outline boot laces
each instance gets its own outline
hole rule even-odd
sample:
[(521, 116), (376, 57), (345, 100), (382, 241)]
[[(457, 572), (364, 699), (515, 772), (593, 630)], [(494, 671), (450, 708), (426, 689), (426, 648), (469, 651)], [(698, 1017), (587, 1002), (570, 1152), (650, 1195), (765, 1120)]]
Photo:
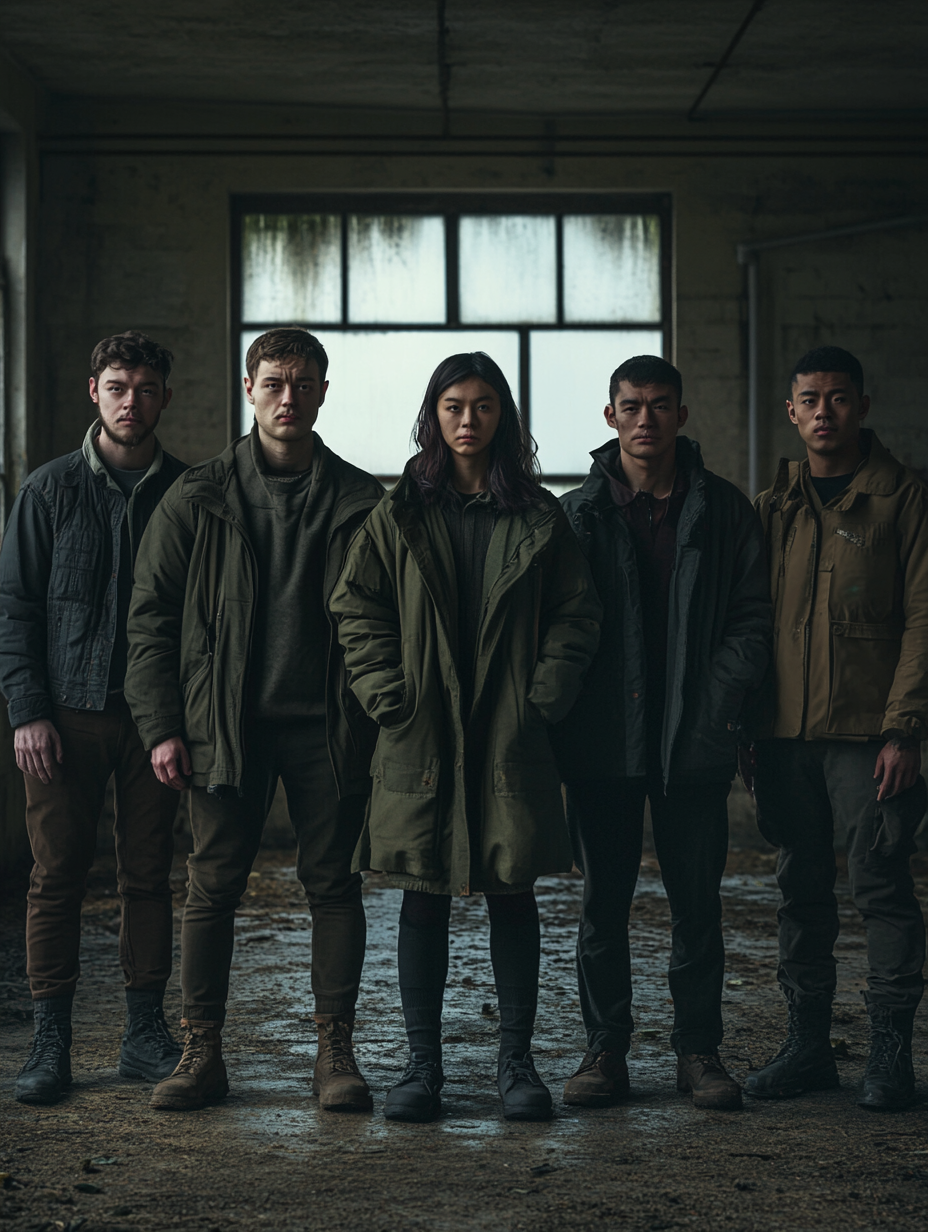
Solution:
[(440, 1066), (434, 1062), (424, 1060), (413, 1057), (408, 1063), (400, 1080), (397, 1085), (403, 1085), (414, 1082), (421, 1083), (430, 1089), (440, 1088), (443, 1082), (443, 1078)]
[(211, 1047), (206, 1031), (190, 1028), (187, 1033), (183, 1053), (175, 1071), (195, 1075), (209, 1063)]
[(524, 1083), (540, 1086), (541, 1081), (535, 1069), (531, 1053), (527, 1053), (521, 1057), (516, 1056), (507, 1058), (503, 1064), (503, 1069), (511, 1084)]
[(63, 1052), (67, 1051), (67, 1045), (59, 1025), (54, 1016), (50, 1015), (39, 1019), (36, 1024), (31, 1052), (23, 1068), (23, 1072), (48, 1066), (54, 1068)]
[(179, 1046), (171, 1034), (161, 1006), (152, 1006), (149, 1012), (133, 1014), (132, 1033), (144, 1041), (146, 1045), (160, 1060), (179, 1052)]
[(728, 1076), (718, 1054), (691, 1054), (691, 1060), (700, 1064), (707, 1070), (713, 1073), (719, 1074), (727, 1078)]
[(873, 1029), (870, 1055), (866, 1069), (866, 1077), (873, 1077), (879, 1074), (890, 1075), (905, 1048), (905, 1041), (902, 1035), (890, 1025), (882, 1025)]
[(577, 1075), (591, 1071), (596, 1068), (601, 1060), (607, 1055), (606, 1050), (595, 1051), (591, 1049), (587, 1051), (584, 1055), (577, 1071)]
[(329, 1052), (329, 1063), (333, 1073), (358, 1074), (358, 1069), (351, 1043), (350, 1037), (346, 1030), (338, 1022), (330, 1022), (324, 1025), (324, 1039)]

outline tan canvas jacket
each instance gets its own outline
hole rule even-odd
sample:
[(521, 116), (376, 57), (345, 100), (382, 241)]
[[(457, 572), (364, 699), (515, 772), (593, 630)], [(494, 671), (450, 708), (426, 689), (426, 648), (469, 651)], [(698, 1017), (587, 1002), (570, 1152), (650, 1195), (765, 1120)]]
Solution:
[(822, 508), (809, 481), (809, 464), (781, 460), (774, 485), (755, 501), (766, 532), (774, 609), (774, 694), (767, 727), (756, 734), (787, 738), (856, 740), (902, 736), (924, 739), (928, 736), (928, 489), (913, 472), (896, 461), (870, 431), (863, 433), (870, 452), (844, 491)]

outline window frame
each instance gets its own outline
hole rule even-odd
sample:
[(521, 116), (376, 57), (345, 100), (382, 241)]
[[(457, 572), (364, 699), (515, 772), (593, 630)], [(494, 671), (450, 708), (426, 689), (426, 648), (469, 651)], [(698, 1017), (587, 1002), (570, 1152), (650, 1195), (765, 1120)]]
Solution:
[[(240, 338), (244, 330), (268, 330), (281, 322), (244, 321), (242, 314), (242, 219), (251, 214), (336, 214), (341, 216), (341, 321), (334, 322), (293, 321), (314, 331), (340, 330), (389, 332), (482, 329), (515, 332), (519, 337), (519, 365), (517, 397), (531, 431), (530, 334), (552, 330), (589, 332), (644, 329), (661, 331), (664, 356), (673, 354), (673, 204), (671, 193), (594, 191), (526, 192), (358, 190), (338, 191), (233, 194), (230, 199), (230, 335), (230, 374), (229, 440), (237, 438), (241, 409)], [(442, 322), (360, 322), (348, 320), (348, 215), (441, 215), (445, 221), (446, 320)], [(555, 217), (556, 253), (556, 320), (544, 323), (493, 322), (476, 325), (459, 320), (459, 220), (462, 215), (546, 215)], [(564, 321), (563, 216), (580, 214), (653, 215), (659, 218), (661, 315), (658, 321), (636, 322)], [(545, 473), (544, 481), (563, 484), (578, 479), (578, 475)]]

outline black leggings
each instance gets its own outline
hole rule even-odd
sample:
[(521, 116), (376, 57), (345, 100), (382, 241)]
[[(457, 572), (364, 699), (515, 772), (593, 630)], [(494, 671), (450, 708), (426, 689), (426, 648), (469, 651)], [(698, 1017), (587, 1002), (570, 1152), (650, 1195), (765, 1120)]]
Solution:
[[(448, 969), (451, 896), (405, 890), (400, 918), (398, 953), (399, 981), (404, 1015), (411, 1053), (421, 1059), (441, 1061), (441, 1012)], [(500, 1014), (500, 1057), (526, 1054), (530, 1048), (537, 1003), (540, 950), (540, 930), (537, 904), (532, 890), (518, 894), (486, 894), (490, 926), (490, 948)]]

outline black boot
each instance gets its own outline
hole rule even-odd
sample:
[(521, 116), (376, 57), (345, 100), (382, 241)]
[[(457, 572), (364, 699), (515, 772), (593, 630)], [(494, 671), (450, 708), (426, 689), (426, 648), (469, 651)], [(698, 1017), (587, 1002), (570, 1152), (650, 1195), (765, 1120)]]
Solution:
[(127, 1008), (125, 1033), (122, 1040), (118, 1073), (125, 1078), (135, 1078), (157, 1083), (172, 1074), (181, 1058), (182, 1050), (171, 1034), (163, 1014), (163, 992), (141, 991), (126, 989)]
[(536, 1072), (531, 1052), (520, 1055), (501, 1055), (498, 1065), (498, 1087), (503, 1105), (503, 1117), (508, 1120), (538, 1121), (550, 1119), (552, 1112), (552, 1099), (549, 1091)]
[(871, 1033), (871, 1051), (856, 1103), (863, 1108), (880, 1111), (896, 1111), (908, 1107), (914, 1099), (914, 1072), (912, 1058), (912, 1037), (915, 1009), (894, 1009), (868, 1001), (867, 1008)]
[(788, 1037), (777, 1055), (760, 1070), (747, 1076), (744, 1085), (744, 1092), (753, 1097), (779, 1099), (793, 1097), (805, 1091), (837, 1088), (840, 1082), (830, 1041), (831, 1002), (817, 999), (813, 1001), (788, 1002)]
[(29, 1104), (51, 1105), (57, 1102), (71, 1083), (70, 1047), (72, 1040), (71, 1017), (72, 997), (58, 997), (34, 1000), (34, 1036), (30, 1055), (17, 1078), (15, 1096), (18, 1101)]
[(445, 1081), (440, 1060), (434, 1059), (434, 1054), (419, 1054), (413, 1053), (401, 1079), (387, 1094), (384, 1106), (385, 1119), (423, 1123), (435, 1120), (441, 1113), (440, 1092)]

